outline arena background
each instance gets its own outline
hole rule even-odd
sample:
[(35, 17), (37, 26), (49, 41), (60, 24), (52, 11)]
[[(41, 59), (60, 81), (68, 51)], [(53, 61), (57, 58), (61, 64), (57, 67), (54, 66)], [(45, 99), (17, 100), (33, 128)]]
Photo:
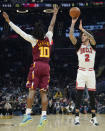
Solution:
[[(6, 11), (10, 17), (10, 20), (20, 27), (23, 30), (29, 34), (33, 29), (34, 23), (37, 21), (42, 21), (46, 27), (46, 32), (49, 25), (52, 15), (53, 14), (48, 14), (43, 12), (44, 9), (52, 8), (57, 3), (60, 7), (55, 26), (54, 31), (53, 43), (52, 53), (50, 61), (51, 71), (51, 78), (50, 82), (48, 95), (49, 99), (48, 114), (67, 114), (74, 113), (75, 105), (75, 99), (76, 95), (75, 84), (76, 76), (78, 65), (76, 52), (69, 38), (69, 30), (71, 22), (71, 19), (69, 15), (69, 9), (74, 6), (78, 6), (81, 10), (81, 15), (79, 19), (82, 19), (84, 28), (93, 32), (97, 43), (96, 49), (97, 51), (95, 66), (96, 76), (97, 82), (96, 105), (97, 113), (101, 114), (105, 114), (105, 1), (103, 0), (0, 0), (0, 13), (1, 11), (0, 18), (0, 107), (1, 119), (2, 115), (8, 113), (7, 109), (5, 107), (6, 104), (9, 103), (11, 108), (10, 107), (9, 113), (11, 113), (15, 116), (24, 114), (25, 109), (26, 105), (26, 99), (28, 91), (25, 87), (26, 80), (30, 65), (32, 62), (32, 50), (31, 45), (22, 38), (12, 30), (4, 20), (2, 16), (2, 11)], [(81, 113), (85, 114), (90, 113), (89, 98), (87, 90), (84, 91), (83, 101), (81, 104)], [(37, 93), (33, 107), (33, 115), (40, 114), (41, 110), (39, 91)], [(78, 27), (80, 22), (78, 21), (75, 28), (75, 36), (79, 37), (79, 32)]]

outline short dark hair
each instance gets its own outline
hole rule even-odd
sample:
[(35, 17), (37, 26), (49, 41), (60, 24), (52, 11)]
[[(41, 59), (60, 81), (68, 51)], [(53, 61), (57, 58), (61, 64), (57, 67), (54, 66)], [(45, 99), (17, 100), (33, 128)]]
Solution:
[(32, 34), (32, 36), (36, 39), (40, 40), (44, 40), (45, 32), (45, 28), (44, 24), (40, 21), (38, 22), (36, 22), (34, 26), (34, 29), (31, 34)]

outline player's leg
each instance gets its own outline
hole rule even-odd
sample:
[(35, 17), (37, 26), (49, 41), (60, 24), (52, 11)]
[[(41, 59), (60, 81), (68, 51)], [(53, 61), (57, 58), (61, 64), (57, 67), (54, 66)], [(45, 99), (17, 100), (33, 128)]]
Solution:
[(79, 119), (79, 111), (82, 98), (83, 94), (83, 91), (85, 87), (85, 75), (84, 77), (85, 73), (86, 72), (78, 70), (77, 79), (76, 86), (77, 92), (76, 96), (75, 109), (75, 116), (74, 123), (75, 125), (79, 125), (80, 124)]
[(47, 92), (46, 91), (42, 91), (41, 89), (40, 94), (41, 98), (42, 110), (40, 122), (40, 126), (44, 126), (46, 124), (47, 120), (47, 109), (48, 103)]
[(91, 108), (92, 117), (90, 121), (92, 123), (94, 124), (92, 125), (97, 125), (95, 126), (99, 125), (96, 118), (96, 114), (95, 103), (96, 105), (95, 100), (96, 89), (96, 85), (95, 72), (94, 71), (90, 72), (90, 70), (88, 74), (90, 74), (88, 80), (87, 86), (90, 100), (90, 104)]
[(27, 98), (27, 105), (26, 114), (31, 114), (32, 105), (34, 101), (35, 91), (35, 89), (30, 88), (29, 90), (29, 94)]
[[(46, 115), (47, 108), (48, 104), (47, 92), (46, 91), (42, 91), (41, 89), (40, 93), (41, 97), (42, 110), (42, 116), (45, 115)], [(44, 112), (45, 112), (45, 113), (44, 114)]]
[(31, 113), (32, 109), (32, 105), (34, 101), (35, 91), (35, 89), (31, 89), (30, 87), (29, 92), (29, 94), (27, 98), (27, 105), (26, 112), (22, 121), (20, 124), (20, 126), (24, 126), (32, 121)]
[(39, 80), (36, 73), (36, 70), (32, 69), (34, 68), (32, 67), (31, 66), (30, 71), (28, 75), (28, 80), (26, 86), (28, 89), (29, 87), (29, 93), (27, 99), (27, 106), (25, 114), (23, 119), (21, 123), (20, 122), (20, 126), (24, 126), (30, 122), (32, 121), (31, 113), (32, 107), (33, 101), (34, 103), (35, 90), (38, 84)]
[(82, 98), (83, 94), (83, 90), (77, 90), (77, 95), (76, 93), (77, 98), (76, 96), (75, 109), (75, 118), (74, 123), (75, 125), (79, 125), (80, 124), (79, 119), (79, 111)]
[(50, 75), (46, 76), (42, 78), (41, 77), (40, 86), (40, 94), (41, 98), (42, 110), (40, 121), (40, 122), (38, 126), (38, 128), (42, 128), (45, 127), (46, 123), (47, 125), (47, 110), (48, 102), (47, 93), (48, 87), (49, 81), (48, 83), (49, 79), (49, 76)]
[(40, 75), (39, 79), (40, 81), (39, 82), (40, 94), (41, 98), (42, 110), (40, 121), (39, 126), (38, 124), (38, 129), (41, 130), (39, 129), (44, 128), (47, 122), (47, 111), (48, 101), (47, 94), (49, 82), (50, 70), (49, 64), (41, 62), (41, 64), (39, 61), (39, 77)]
[(95, 102), (95, 92), (93, 91), (89, 91), (90, 103), (91, 109), (92, 117), (90, 121), (92, 123), (94, 123), (92, 124), (98, 126), (100, 124), (97, 122), (96, 115)]

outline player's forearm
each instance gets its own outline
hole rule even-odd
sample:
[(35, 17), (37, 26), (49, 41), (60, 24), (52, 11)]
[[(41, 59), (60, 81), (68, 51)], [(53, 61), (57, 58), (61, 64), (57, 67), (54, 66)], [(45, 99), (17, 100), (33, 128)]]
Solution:
[(92, 45), (96, 45), (96, 42), (93, 36), (83, 28), (82, 29), (81, 31), (86, 34), (90, 41)]
[(21, 34), (22, 34), (22, 30), (20, 28), (10, 21), (9, 24), (10, 26), (16, 33)]
[(72, 22), (70, 29), (69, 35), (74, 35), (74, 24)]
[(87, 35), (89, 39), (94, 38), (94, 37), (83, 28), (82, 29), (81, 31)]
[(13, 30), (23, 38), (29, 42), (32, 43), (33, 39), (29, 36), (31, 35), (29, 35), (20, 29), (20, 28), (10, 21), (9, 24)]
[(72, 23), (70, 28), (69, 37), (73, 45), (75, 45), (77, 42), (77, 40), (74, 35), (74, 25), (76, 25)]
[(49, 26), (48, 31), (53, 31), (53, 30), (55, 23), (57, 14), (53, 14), (53, 16)]

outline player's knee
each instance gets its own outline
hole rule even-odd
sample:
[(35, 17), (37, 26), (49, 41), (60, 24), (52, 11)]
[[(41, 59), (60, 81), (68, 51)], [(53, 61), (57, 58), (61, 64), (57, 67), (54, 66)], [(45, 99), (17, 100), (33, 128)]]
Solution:
[(95, 92), (93, 91), (88, 91), (89, 95), (90, 101), (95, 101)]
[(47, 90), (40, 90), (40, 95), (43, 96), (47, 96)]
[(28, 98), (31, 99), (33, 98), (35, 94), (35, 90), (33, 89), (29, 89), (29, 93)]
[(48, 103), (47, 92), (48, 91), (42, 91), (40, 92), (41, 96), (41, 100), (43, 104), (47, 104)]
[(95, 110), (95, 92), (93, 91), (89, 91), (90, 104), (92, 110)]
[(74, 108), (79, 109), (80, 107), (81, 101), (83, 94), (83, 90), (77, 90), (77, 95), (76, 100), (75, 104), (76, 102), (76, 107)]

